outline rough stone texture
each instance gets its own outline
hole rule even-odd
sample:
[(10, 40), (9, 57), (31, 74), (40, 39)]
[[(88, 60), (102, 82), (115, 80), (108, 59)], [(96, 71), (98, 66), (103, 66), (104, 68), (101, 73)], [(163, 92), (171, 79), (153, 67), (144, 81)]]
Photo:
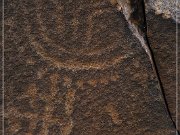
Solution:
[[(147, 14), (148, 34), (148, 38), (157, 64), (159, 73), (162, 83), (165, 95), (168, 105), (170, 112), (174, 122), (176, 121), (176, 25), (175, 21), (174, 21), (170, 19), (163, 19), (160, 14), (155, 16), (152, 12)], [(180, 28), (178, 25), (178, 30), (179, 32)], [(180, 109), (179, 111), (179, 117), (180, 115)], [(179, 130), (180, 128), (180, 124), (178, 128)]]
[(164, 100), (158, 87), (157, 80), (154, 75), (149, 59), (138, 41), (132, 34), (123, 15), (107, 1), (77, 0), (72, 1), (64, 0), (52, 0), (48, 1), (44, 0), (28, 1), (13, 1), (5, 0), (5, 40), (6, 44), (5, 49), (5, 113), (5, 134), (10, 135), (14, 134), (23, 135), (28, 134), (47, 135), (175, 135), (175, 129), (171, 120), (166, 112)]
[[(0, 59), (1, 57), (0, 66), (1, 64), (0, 71), (0, 76), (1, 74), (0, 81), (0, 92), (1, 90), (0, 95), (0, 113), (1, 111), (0, 116), (0, 131), (2, 134), (2, 122), (3, 118), (2, 111), (2, 100), (3, 102), (2, 95), (3, 97), (2, 91), (3, 93), (2, 86), (2, 24), (0, 27), (1, 34), (0, 32), (0, 42), (1, 40), (0, 44), (1, 48), (0, 46)], [(2, 17), (2, 8), (0, 8), (0, 14)], [(2, 18), (0, 21), (1, 25), (2, 23)]]
[(147, 11), (153, 11), (151, 10), (155, 11), (155, 12), (157, 15), (162, 14), (164, 18), (172, 18), (178, 22), (180, 23), (180, 1), (178, 0), (145, 0), (146, 2), (146, 7)]

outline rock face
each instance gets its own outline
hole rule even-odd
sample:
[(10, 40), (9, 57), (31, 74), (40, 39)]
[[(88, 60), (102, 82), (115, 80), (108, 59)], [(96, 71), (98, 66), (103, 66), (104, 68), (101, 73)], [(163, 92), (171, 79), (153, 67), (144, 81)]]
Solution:
[[(5, 6), (5, 70), (5, 133), (22, 135), (26, 134), (41, 135), (175, 135), (175, 128), (166, 110), (164, 100), (158, 87), (157, 80), (154, 74), (148, 57), (141, 46), (138, 40), (133, 36), (123, 15), (113, 6), (108, 1), (86, 0), (52, 0), (48, 1), (44, 0), (28, 1), (12, 1), (6, 0)], [(153, 36), (150, 41), (154, 41)]]
[[(169, 110), (174, 121), (175, 123), (176, 121), (176, 22), (171, 19), (163, 19), (160, 14), (158, 16), (154, 14), (149, 12), (146, 16), (147, 20), (148, 30), (148, 36), (149, 42), (153, 51), (153, 52), (158, 69), (158, 70), (163, 87)], [(180, 128), (180, 124), (178, 128), (179, 130)], [(178, 115), (180, 116), (180, 112)]]
[(152, 10), (156, 12), (154, 13), (158, 14), (156, 15), (163, 14), (163, 17), (168, 18), (172, 18), (178, 22), (179, 24), (180, 22), (180, 17), (179, 19), (180, 13), (180, 2), (177, 0), (145, 0), (146, 2), (146, 7), (147, 11), (151, 11)]

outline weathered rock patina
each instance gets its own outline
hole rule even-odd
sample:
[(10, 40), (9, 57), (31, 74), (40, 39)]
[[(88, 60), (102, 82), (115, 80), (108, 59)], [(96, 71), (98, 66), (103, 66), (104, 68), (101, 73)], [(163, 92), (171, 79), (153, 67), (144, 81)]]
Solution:
[[(170, 19), (164, 19), (163, 20), (162, 15), (156, 15), (152, 12), (148, 12), (146, 16), (147, 17), (148, 33), (148, 39), (152, 49), (158, 70), (159, 74), (162, 84), (165, 96), (170, 113), (175, 124), (176, 120), (176, 23), (174, 20)], [(180, 125), (176, 128), (180, 129)], [(178, 114), (180, 117), (180, 110)]]
[(164, 104), (164, 100), (158, 87), (158, 83), (151, 67), (151, 63), (147, 55), (139, 42), (129, 29), (123, 14), (119, 11), (107, 1), (85, 0), (62, 0), (58, 1), (54, 0), (48, 1), (44, 0), (28, 1), (11, 1), (7, 0), (5, 3), (5, 64), (5, 133), (22, 135), (26, 134), (49, 135), (175, 135), (175, 128), (171, 120), (166, 111)]

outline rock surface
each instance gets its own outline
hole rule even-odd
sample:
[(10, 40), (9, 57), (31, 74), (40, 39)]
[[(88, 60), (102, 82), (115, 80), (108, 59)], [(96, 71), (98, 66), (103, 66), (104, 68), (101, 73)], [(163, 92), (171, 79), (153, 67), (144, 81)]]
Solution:
[[(47, 0), (25, 1), (23, 0), (15, 1), (6, 0), (5, 6), (5, 70), (5, 133), (22, 135), (26, 134), (41, 135), (138, 135), (175, 135), (175, 129), (171, 120), (166, 111), (164, 100), (160, 91), (148, 57), (141, 46), (138, 40), (133, 36), (123, 15), (107, 1), (87, 0), (62, 0), (58, 1), (54, 0), (46, 1)], [(151, 36), (150, 42), (154, 42), (153, 36)]]
[(175, 20), (179, 23), (180, 23), (180, 1), (178, 0), (145, 0), (146, 4), (146, 10), (149, 11), (153, 11), (151, 10), (156, 11), (154, 12), (158, 15), (162, 14), (160, 15), (163, 15), (164, 18), (171, 18)]
[[(164, 92), (170, 112), (174, 122), (176, 122), (176, 22), (171, 19), (163, 19), (161, 15), (154, 15), (152, 12), (147, 14), (148, 33), (148, 37), (156, 62), (161, 81), (163, 86)], [(178, 32), (180, 27), (178, 25)], [(178, 115), (180, 116), (180, 109)], [(178, 128), (179, 130), (180, 128), (180, 124)]]

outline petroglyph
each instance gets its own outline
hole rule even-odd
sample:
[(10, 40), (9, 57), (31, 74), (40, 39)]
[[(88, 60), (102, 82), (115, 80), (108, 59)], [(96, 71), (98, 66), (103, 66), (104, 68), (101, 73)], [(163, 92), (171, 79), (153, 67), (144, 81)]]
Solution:
[(108, 103), (106, 107), (105, 106), (105, 110), (109, 115), (111, 117), (114, 124), (121, 125), (122, 121), (123, 122), (119, 115), (121, 114), (117, 111), (112, 103)]
[(112, 73), (107, 73), (103, 75), (93, 78), (93, 76), (91, 79), (87, 80), (80, 80), (82, 79), (77, 80), (76, 85), (78, 88), (83, 89), (83, 85), (86, 84), (86, 83), (95, 88), (99, 85), (104, 86), (108, 85), (110, 82), (114, 82), (118, 80), (120, 77), (118, 73), (116, 72)]
[[(129, 127), (131, 127), (135, 134), (144, 134), (146, 129), (168, 128), (173, 130), (168, 122), (162, 106), (161, 105), (159, 95), (155, 93), (153, 100), (149, 95), (150, 91), (154, 91), (156, 84), (152, 80), (153, 76), (150, 70), (147, 73), (148, 63), (144, 53), (139, 54), (142, 50), (139, 43), (133, 36), (123, 15), (113, 6), (108, 1), (86, 0), (49, 0), (48, 2), (43, 0), (36, 1), (24, 1), (20, 2), (14, 1), (7, 5), (13, 8), (7, 11), (10, 12), (16, 10), (16, 14), (12, 13), (13, 19), (9, 19), (7, 30), (12, 24), (11, 33), (6, 36), (12, 38), (14, 42), (7, 42), (10, 48), (7, 47), (7, 51), (13, 49), (12, 53), (7, 53), (8, 59), (12, 57), (7, 68), (7, 77), (6, 106), (6, 114), (5, 114), (7, 126), (6, 128), (7, 134), (60, 135), (67, 135), (122, 134), (130, 134)], [(134, 64), (134, 60), (142, 62)], [(142, 130), (142, 125), (146, 126)], [(143, 74), (141, 78), (140, 74)]]
[(73, 89), (68, 89), (67, 93), (66, 94), (66, 98), (65, 105), (66, 115), (68, 116), (69, 120), (69, 121), (63, 129), (63, 135), (69, 135), (71, 133), (73, 126), (73, 120), (71, 115), (73, 112), (74, 107), (73, 106), (75, 99), (75, 92), (77, 92)]
[(52, 97), (54, 97), (57, 93), (58, 89), (57, 85), (59, 77), (57, 74), (52, 74), (50, 77), (51, 85), (51, 89)]
[[(60, 69), (64, 69), (76, 71), (79, 70), (88, 70), (92, 69), (97, 70), (103, 70), (111, 67), (122, 62), (133, 54), (125, 54), (120, 52), (116, 53), (120, 46), (116, 41), (110, 45), (107, 43), (113, 40), (109, 38), (111, 35), (111, 33), (107, 33), (107, 42), (102, 42), (104, 41), (99, 40), (99, 42), (95, 44), (93, 43), (96, 38), (101, 38), (101, 35), (95, 36), (99, 31), (103, 31), (104, 28), (108, 26), (96, 24), (96, 20), (105, 14), (112, 13), (107, 9), (98, 9), (98, 8), (94, 11), (85, 11), (80, 8), (66, 13), (73, 17), (62, 16), (64, 14), (53, 14), (52, 19), (53, 17), (54, 24), (57, 29), (56, 33), (49, 34), (48, 31), (52, 31), (49, 29), (49, 25), (52, 25), (51, 22), (47, 22), (46, 19), (41, 11), (43, 10), (43, 6), (41, 2), (40, 3), (39, 8), (36, 8), (36, 12), (37, 12), (35, 20), (38, 26), (37, 31), (39, 32), (37, 36), (36, 32), (32, 34), (32, 26), (27, 26), (27, 32), (30, 34), (29, 39), (31, 42), (32, 48), (36, 50), (37, 54), (39, 55), (46, 61), (50, 64)], [(69, 38), (66, 46), (61, 39), (66, 38), (66, 31), (71, 31), (72, 35)], [(62, 5), (59, 7), (54, 7), (53, 10), (54, 12), (61, 13), (66, 8)], [(79, 34), (79, 30), (82, 26), (86, 29), (85, 32), (82, 28), (82, 34)], [(74, 44), (79, 44), (77, 45), (81, 47), (76, 48)], [(60, 41), (53, 40), (58, 37)], [(53, 51), (47, 51), (47, 47)], [(83, 16), (79, 15), (85, 12)], [(71, 48), (69, 48), (68, 44), (70, 44)], [(106, 54), (107, 58), (103, 58)], [(79, 21), (84, 16), (83, 20)], [(118, 34), (117, 37), (112, 38), (118, 38)], [(97, 29), (96, 27), (100, 27)]]
[(64, 83), (62, 84), (68, 88), (71, 86), (72, 82), (71, 78), (67, 77), (69, 76), (64, 76), (63, 79)]
[(75, 93), (76, 91), (72, 89), (69, 89), (67, 92), (66, 96), (66, 100), (65, 105), (66, 114), (69, 116), (72, 114), (73, 110), (73, 103), (75, 100)]

